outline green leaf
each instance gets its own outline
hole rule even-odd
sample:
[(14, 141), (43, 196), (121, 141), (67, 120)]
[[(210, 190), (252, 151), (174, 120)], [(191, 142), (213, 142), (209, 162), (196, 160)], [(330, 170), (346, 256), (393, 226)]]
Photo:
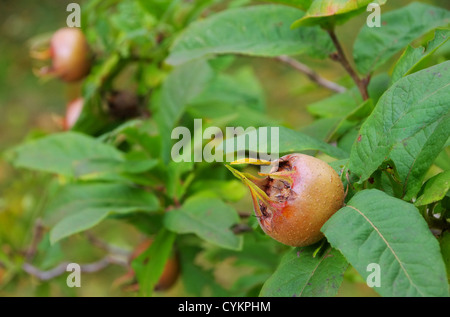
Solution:
[[(335, 94), (330, 97), (321, 100), (307, 106), (308, 112), (315, 116), (327, 118), (332, 117), (344, 117), (361, 105), (363, 101), (358, 88), (355, 86), (343, 93)], [(381, 73), (372, 78), (368, 87), (369, 97), (376, 103), (384, 92), (389, 88), (390, 77), (385, 73)]]
[(177, 235), (163, 228), (156, 236), (150, 247), (135, 259), (132, 263), (133, 270), (135, 271), (137, 279), (139, 283), (139, 293), (143, 296), (151, 296), (155, 287), (157, 284), (164, 270), (167, 261), (172, 253), (172, 249), (176, 236)]
[(430, 231), (427, 224), (418, 211), (413, 205), (390, 196), (376, 189), (360, 191), (348, 202), (347, 206), (341, 209), (330, 218), (321, 229), (333, 247), (339, 250), (366, 281), (372, 271), (368, 269), (368, 265), (374, 263), (380, 265), (380, 286), (373, 289), (383, 296), (407, 297), (420, 296), (448, 296), (449, 294), (445, 268), (437, 241)]
[(437, 157), (434, 163), (436, 165), (443, 170), (449, 170), (450, 168), (450, 147), (446, 146), (440, 153)]
[(50, 232), (50, 237), (52, 244), (61, 239), (93, 227), (99, 223), (108, 216), (118, 214), (125, 214), (135, 212), (150, 212), (158, 210), (159, 203), (155, 195), (144, 190), (126, 185), (118, 184), (73, 184), (62, 187), (56, 194), (45, 211), (46, 223), (53, 223), (57, 222)]
[(74, 174), (76, 178), (87, 180), (98, 179), (107, 180), (115, 180), (126, 179), (121, 175), (132, 174), (140, 174), (155, 168), (159, 161), (155, 159), (136, 159), (123, 161), (111, 159), (89, 159), (89, 160), (78, 162), (74, 166)]
[(247, 193), (247, 189), (243, 183), (237, 180), (216, 180), (200, 179), (191, 185), (190, 191), (195, 193), (200, 192), (209, 192), (214, 193), (217, 197), (222, 199), (228, 201), (236, 202), (243, 198)]
[(440, 64), (407, 76), (397, 82), (383, 95), (372, 113), (362, 126), (358, 137), (358, 141), (353, 145), (350, 158), (349, 169), (354, 174), (360, 176), (360, 182), (366, 180), (384, 161), (393, 160), (402, 183), (404, 199), (408, 200), (415, 196), (420, 189), (425, 174), (442, 148), (450, 134), (450, 105), (448, 101), (450, 97), (450, 85), (448, 81), (450, 77), (450, 62), (445, 62)]
[(170, 154), (171, 134), (172, 130), (183, 114), (188, 104), (198, 95), (203, 91), (213, 76), (213, 72), (208, 63), (203, 60), (197, 60), (178, 67), (167, 77), (163, 84), (161, 93), (156, 103), (158, 106), (154, 108), (154, 117), (158, 125), (162, 141), (162, 156), (167, 163)]
[(399, 9), (382, 14), (382, 26), (379, 28), (371, 28), (366, 25), (362, 28), (355, 41), (353, 53), (356, 65), (359, 72), (363, 74), (368, 74), (386, 62), (411, 42), (417, 38), (438, 27), (447, 25), (450, 21), (450, 11), (424, 3), (414, 2), (407, 6)]
[(138, 2), (142, 8), (150, 14), (154, 16), (159, 19), (160, 19), (169, 7), (173, 1), (167, 0), (138, 0)]
[(111, 211), (109, 208), (86, 208), (76, 213), (72, 214), (59, 222), (51, 229), (50, 234), (50, 238), (51, 244), (55, 244), (57, 242), (62, 239), (70, 236), (77, 233), (87, 230), (97, 225), (109, 215)]
[(344, 116), (355, 109), (362, 101), (362, 99), (357, 89), (350, 89), (345, 92), (337, 94), (335, 94), (330, 97), (322, 99), (307, 106), (307, 109), (310, 114), (323, 118), (340, 117)]
[(425, 59), (431, 55), (449, 39), (450, 29), (438, 29), (435, 31), (435, 35), (434, 39), (429, 42), (426, 47), (413, 48), (410, 44), (395, 65), (392, 75), (391, 83), (395, 83), (397, 81), (401, 78), (414, 72), (415, 68)]
[(318, 28), (299, 29), (294, 31), (289, 28), (289, 23), (302, 16), (304, 12), (294, 8), (275, 5), (259, 5), (250, 7), (231, 9), (221, 12), (203, 20), (191, 24), (174, 43), (169, 56), (166, 62), (173, 65), (177, 65), (195, 59), (213, 54), (240, 54), (253, 56), (272, 57), (282, 55), (309, 54), (316, 57), (325, 57), (332, 52), (332, 44), (326, 33)]
[(252, 68), (248, 67), (242, 67), (239, 71), (231, 75), (227, 74), (217, 74), (213, 80), (212, 79), (207, 88), (191, 102), (190, 106), (194, 107), (199, 104), (209, 104), (210, 107), (219, 108), (216, 104), (221, 103), (232, 105), (236, 105), (240, 107), (244, 106), (257, 111), (265, 111), (266, 105), (264, 91)]
[(449, 284), (450, 284), (450, 232), (446, 231), (445, 230), (440, 238), (440, 245), (442, 254), (447, 271), (447, 276)]
[(313, 2), (313, 0), (264, 0), (264, 1), (291, 6), (302, 10), (305, 11), (310, 7)]
[[(274, 142), (278, 142), (278, 154), (283, 154), (313, 150), (318, 150), (336, 158), (347, 158), (348, 154), (342, 150), (319, 140), (313, 138), (300, 132), (283, 127), (273, 127), (274, 128), (278, 128), (278, 139), (274, 140)], [(261, 154), (261, 149), (267, 149), (267, 153), (271, 151), (271, 146), (274, 145), (272, 141), (272, 127), (268, 127), (267, 132), (268, 138), (258, 137), (264, 135), (261, 131), (262, 128), (250, 130), (236, 137), (226, 139), (222, 144), (217, 147), (216, 151), (224, 151), (224, 156), (236, 152), (236, 145), (243, 143), (247, 138), (251, 140), (254, 138), (257, 140), (256, 144), (247, 141), (243, 149), (248, 150), (251, 152), (255, 151)]]
[[(185, 288), (188, 293), (198, 297), (205, 296), (215, 296), (219, 297), (230, 296), (230, 294), (220, 285), (216, 281), (212, 270), (208, 270), (196, 264), (196, 257), (202, 250), (197, 247), (187, 245), (183, 245), (180, 249), (181, 268), (182, 272), (181, 277)], [(209, 290), (209, 293), (204, 292)]]
[(327, 141), (332, 141), (338, 138), (359, 122), (369, 116), (373, 110), (374, 107), (371, 99), (368, 99), (355, 109), (346, 116), (341, 119), (333, 128), (328, 136)]
[(385, 4), (387, 0), (355, 0), (351, 1), (345, 0), (314, 0), (304, 16), (292, 24), (292, 28), (296, 28), (302, 26), (310, 26), (319, 25), (327, 29), (332, 29), (335, 25), (344, 23), (351, 18), (365, 11), (369, 3), (377, 3), (381, 5)]
[(443, 199), (447, 193), (450, 187), (450, 169), (435, 176), (430, 179), (425, 183), (423, 191), (421, 195), (420, 195), (415, 203), (416, 206), (421, 206), (430, 204), (439, 201)]
[(296, 248), (287, 253), (282, 259), (280, 265), (270, 278), (265, 283), (261, 291), (260, 296), (283, 297), (328, 297), (336, 295), (343, 280), (343, 276), (348, 266), (347, 262), (340, 252), (330, 247), (319, 255), (313, 256), (314, 251), (317, 249), (317, 245), (301, 248)]
[(50, 135), (18, 146), (12, 149), (8, 152), (7, 156), (14, 166), (24, 168), (58, 174), (70, 177), (74, 177), (74, 167), (81, 162), (89, 160), (111, 160), (124, 161), (123, 153), (112, 146), (103, 143), (91, 137), (75, 132), (64, 132)]
[(235, 224), (239, 223), (239, 218), (234, 208), (226, 204), (219, 199), (198, 196), (200, 197), (192, 197), (186, 201), (180, 209), (171, 211), (167, 213), (164, 222), (166, 227), (170, 230), (180, 234), (193, 233), (206, 241), (228, 249), (238, 250), (242, 248), (242, 237), (235, 235), (231, 229)]

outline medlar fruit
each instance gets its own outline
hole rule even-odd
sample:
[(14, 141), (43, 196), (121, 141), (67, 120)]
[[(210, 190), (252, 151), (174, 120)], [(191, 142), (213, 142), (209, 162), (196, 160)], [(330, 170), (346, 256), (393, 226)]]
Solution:
[(67, 104), (66, 109), (66, 113), (64, 117), (62, 122), (64, 131), (65, 130), (69, 130), (74, 126), (81, 114), (83, 107), (84, 102), (83, 98), (78, 98), (74, 100), (73, 100)]
[[(322, 239), (323, 235), (320, 230), (324, 223), (338, 210), (343, 206), (345, 195), (343, 185), (338, 175), (333, 168), (323, 161), (311, 156), (300, 154), (289, 154), (273, 162), (271, 171), (266, 174), (258, 173), (265, 178), (259, 178), (249, 174), (240, 172), (230, 167), (226, 166), (250, 188), (256, 216), (263, 231), (274, 239), (286, 245), (297, 247), (312, 245)], [(260, 160), (258, 164), (263, 164)], [(233, 163), (241, 163), (237, 161)]]
[(80, 29), (76, 28), (70, 28), (66, 27), (58, 30), (51, 36), (49, 47), (41, 51), (35, 50), (31, 50), (31, 56), (39, 60), (44, 60), (51, 59), (53, 65), (40, 68), (37, 75), (40, 76), (50, 75), (58, 77), (62, 80), (68, 82), (72, 82), (77, 81), (85, 77), (89, 72), (91, 66), (89, 46), (84, 35)]

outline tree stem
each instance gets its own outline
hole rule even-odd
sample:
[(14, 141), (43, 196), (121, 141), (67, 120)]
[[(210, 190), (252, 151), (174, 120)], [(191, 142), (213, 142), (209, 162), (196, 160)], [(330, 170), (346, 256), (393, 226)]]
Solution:
[(322, 77), (306, 65), (294, 59), (287, 56), (277, 56), (276, 59), (287, 64), (297, 70), (307, 75), (309, 79), (321, 86), (335, 92), (341, 93), (346, 91), (347, 89), (337, 84)]
[(339, 41), (333, 29), (327, 31), (337, 51), (337, 55), (334, 57), (344, 68), (349, 74), (357, 86), (359, 90), (364, 101), (370, 98), (369, 97), (367, 87), (368, 86), (370, 77), (368, 77), (365, 79), (361, 79), (353, 68), (349, 62)]

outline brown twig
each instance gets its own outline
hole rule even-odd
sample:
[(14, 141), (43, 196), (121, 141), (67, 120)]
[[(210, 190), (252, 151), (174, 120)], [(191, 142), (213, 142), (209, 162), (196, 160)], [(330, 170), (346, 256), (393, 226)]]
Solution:
[(26, 261), (30, 262), (34, 257), (37, 251), (38, 246), (43, 237), (45, 228), (41, 219), (39, 217), (35, 222), (33, 230), (33, 235), (31, 243), (25, 254)]
[(286, 56), (277, 56), (276, 59), (290, 66), (300, 72), (304, 74), (312, 81), (323, 87), (335, 92), (341, 93), (346, 91), (346, 88), (335, 83), (322, 77), (313, 70), (306, 65), (290, 57)]
[[(71, 263), (67, 262), (63, 262), (58, 265), (52, 269), (45, 271), (39, 269), (29, 263), (24, 263), (22, 267), (25, 272), (37, 278), (42, 281), (47, 281), (57, 277), (67, 272), (67, 266)], [(91, 263), (80, 265), (80, 269), (82, 273), (94, 273), (102, 270), (107, 267), (111, 264), (119, 265), (124, 267), (128, 267), (128, 261), (120, 260), (110, 255), (107, 255), (102, 259), (98, 261)]]
[(86, 235), (88, 239), (91, 243), (93, 245), (108, 252), (109, 253), (127, 256), (131, 255), (129, 251), (113, 245), (111, 245), (95, 236), (90, 232), (86, 232)]
[(232, 229), (233, 233), (237, 235), (240, 234), (253, 231), (253, 229), (249, 226), (245, 224), (236, 224), (236, 225), (232, 227)]
[(238, 211), (238, 213), (239, 217), (243, 219), (248, 218), (252, 216), (252, 213), (243, 211)]
[(360, 78), (349, 62), (341, 45), (333, 29), (327, 31), (338, 53), (330, 56), (333, 59), (339, 62), (349, 74), (357, 86), (363, 99), (364, 100), (370, 99), (369, 98), (367, 87), (370, 80), (370, 77), (363, 79)]

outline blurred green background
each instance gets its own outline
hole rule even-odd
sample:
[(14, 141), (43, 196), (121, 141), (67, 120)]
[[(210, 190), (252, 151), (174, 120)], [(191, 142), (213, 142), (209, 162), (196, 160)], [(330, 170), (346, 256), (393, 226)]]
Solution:
[[(23, 141), (29, 135), (59, 131), (58, 116), (64, 115), (66, 104), (81, 91), (79, 84), (66, 84), (56, 80), (45, 81), (34, 76), (29, 51), (30, 39), (50, 33), (66, 25), (66, 5), (74, 1), (21, 1), (3, 0), (0, 4), (0, 152)], [(50, 176), (26, 171), (13, 170), (8, 164), (0, 159), (0, 254), (13, 258), (22, 254), (26, 249), (32, 238), (34, 222), (40, 211), (42, 200), (47, 193)], [(268, 108), (271, 116), (296, 129), (306, 126), (314, 120), (306, 110), (306, 105), (330, 95), (329, 91), (317, 87), (301, 74), (274, 60), (241, 57), (237, 64), (251, 64), (265, 90)], [(6, 270), (0, 258), (0, 296), (125, 296), (129, 294), (111, 287), (112, 281), (126, 273), (124, 268), (111, 266), (99, 273), (86, 276), (81, 289), (71, 289), (65, 286), (65, 275), (50, 282), (44, 283), (22, 273), (19, 266), (12, 270)], [(96, 229), (96, 234), (122, 248), (131, 250), (140, 238), (139, 232), (131, 226), (111, 220), (103, 223)], [(48, 260), (49, 266), (63, 259), (75, 258), (79, 261), (91, 262), (101, 256), (102, 251), (93, 249), (87, 240), (76, 236), (66, 243), (63, 250), (55, 250)], [(325, 77), (346, 86), (351, 86), (351, 82), (339, 65), (328, 60), (322, 61), (305, 58), (301, 61), (310, 66)], [(353, 42), (367, 15), (363, 14), (337, 29), (337, 33), (350, 56)], [(349, 271), (349, 277), (344, 283), (339, 296), (376, 296), (374, 292)], [(218, 280), (226, 283), (235, 272), (225, 263), (216, 270)], [(382, 13), (409, 4), (409, 0), (390, 0), (382, 9)], [(450, 0), (429, 0), (424, 2), (450, 8)], [(160, 295), (169, 296), (184, 295), (181, 287), (176, 286), (172, 291)], [(390, 72), (388, 66), (380, 71)], [(83, 1), (78, 2), (83, 9)]]

